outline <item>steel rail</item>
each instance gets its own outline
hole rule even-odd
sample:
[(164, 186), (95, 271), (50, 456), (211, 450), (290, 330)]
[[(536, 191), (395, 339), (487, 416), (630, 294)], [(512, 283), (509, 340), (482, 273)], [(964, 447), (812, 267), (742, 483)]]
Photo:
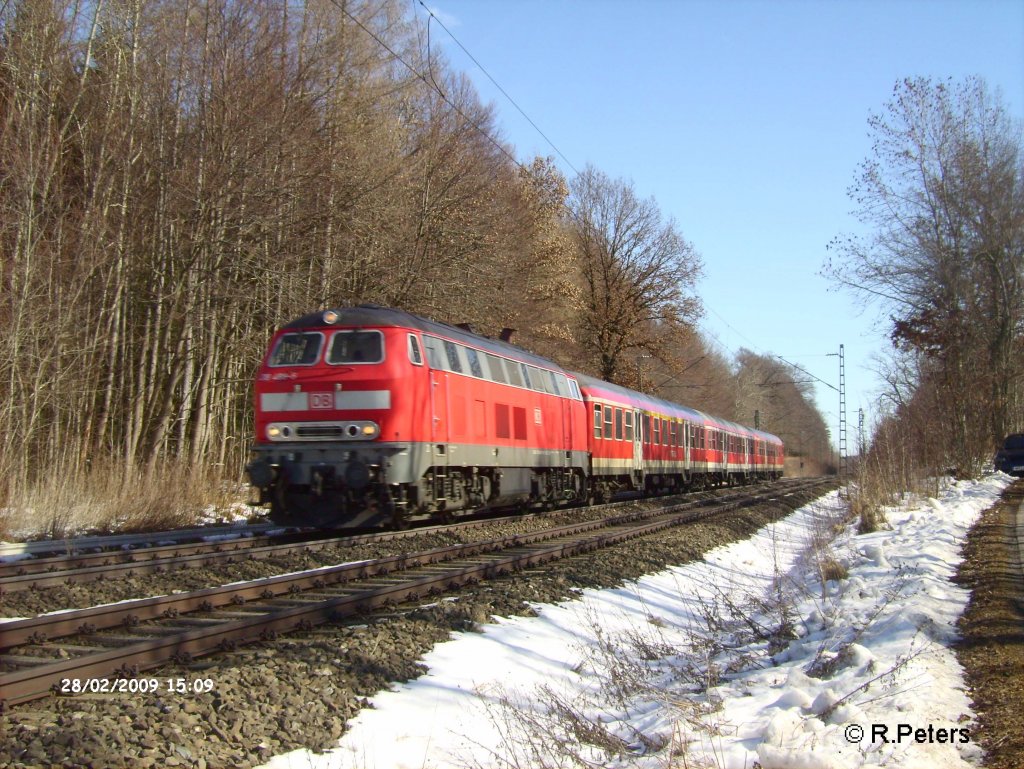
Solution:
[[(430, 524), (402, 530), (375, 531), (361, 534), (355, 533), (333, 536), (322, 531), (307, 532), (308, 536), (290, 543), (273, 544), (285, 535), (240, 536), (212, 541), (188, 542), (189, 536), (181, 542), (121, 550), (106, 550), (0, 562), (0, 593), (53, 585), (61, 580), (90, 581), (90, 574), (86, 570), (98, 567), (116, 567), (134, 563), (167, 565), (172, 561), (193, 555), (210, 554), (211, 559), (230, 558), (227, 553), (254, 551), (276, 552), (269, 548), (278, 547), (277, 553), (308, 549), (399, 539), (452, 528), (466, 528), (504, 521), (533, 519), (537, 513), (495, 517), (467, 519), (447, 524)], [(167, 540), (174, 532), (151, 534), (148, 541)], [(37, 583), (21, 578), (35, 574), (46, 574), (45, 580)], [(619, 502), (606, 505), (610, 509), (626, 503)], [(160, 571), (158, 565), (145, 572)], [(109, 576), (115, 576), (121, 569), (115, 569)], [(275, 526), (284, 532), (289, 527)], [(205, 565), (205, 561), (196, 561), (196, 565)], [(124, 574), (134, 574), (129, 570)]]
[[(330, 583), (346, 582), (355, 575), (384, 576), (396, 568), (406, 568), (407, 578), (397, 584), (358, 589), (354, 593), (282, 609), (269, 608), (264, 615), (226, 621), (209, 627), (197, 628), (79, 657), (34, 665), (28, 669), (0, 675), (0, 700), (10, 706), (44, 696), (64, 678), (102, 678), (117, 674), (133, 675), (173, 659), (189, 658), (228, 648), (240, 642), (252, 642), (281, 631), (305, 627), (404, 600), (414, 599), (425, 592), (452, 589), (472, 581), (491, 578), (522, 568), (608, 546), (674, 526), (792, 494), (780, 495), (779, 490), (745, 495), (730, 501), (711, 500), (691, 501), (654, 512), (630, 514), (491, 541), (437, 549), (423, 553), (331, 567), (186, 594), (51, 615), (0, 625), (6, 647), (10, 638), (21, 638), (21, 643), (39, 641), (42, 631), (64, 633), (92, 632), (96, 629), (82, 624), (84, 613), (95, 611), (105, 615), (107, 624), (115, 619), (130, 627), (148, 617), (176, 617), (180, 610), (174, 603), (207, 612), (215, 608), (211, 599), (241, 606), (253, 597), (268, 601), (308, 589), (323, 589)], [(414, 568), (440, 560), (450, 561), (445, 570), (417, 577)], [(464, 564), (465, 556), (484, 556), (487, 562)], [(494, 554), (498, 547), (516, 551), (506, 555)]]
[(52, 612), (31, 618), (0, 623), (0, 650), (32, 642), (37, 643), (71, 635), (124, 625), (130, 627), (141, 622), (198, 611), (206, 611), (259, 598), (265, 599), (359, 579), (363, 579), (426, 564), (572, 535), (694, 507), (719, 506), (735, 497), (747, 499), (748, 495), (733, 495), (727, 499), (691, 500), (673, 506), (575, 523), (524, 534), (516, 534), (491, 540), (440, 547), (421, 552), (359, 561), (177, 594), (125, 601), (76, 610)]
[[(325, 537), (319, 532), (293, 542), (274, 542), (281, 537), (264, 535), (188, 544), (179, 543), (121, 551), (106, 551), (0, 563), (0, 594), (62, 585), (164, 572), (193, 567), (206, 566), (219, 561), (230, 563), (239, 558), (266, 558), (296, 552), (309, 552), (328, 548), (391, 540), (454, 528), (470, 528), (507, 521), (530, 520), (539, 514), (527, 514), (485, 519), (467, 520), (445, 525), (432, 525), (404, 531), (388, 531)], [(631, 503), (631, 501), (607, 504), (607, 510)]]
[(276, 530), (283, 530), (289, 527), (271, 523), (257, 523), (241, 525), (223, 525), (145, 533), (77, 537), (51, 540), (35, 540), (19, 543), (0, 543), (0, 559), (43, 553), (71, 553), (157, 543), (174, 538), (183, 540), (214, 536), (229, 537), (233, 535), (240, 537)]

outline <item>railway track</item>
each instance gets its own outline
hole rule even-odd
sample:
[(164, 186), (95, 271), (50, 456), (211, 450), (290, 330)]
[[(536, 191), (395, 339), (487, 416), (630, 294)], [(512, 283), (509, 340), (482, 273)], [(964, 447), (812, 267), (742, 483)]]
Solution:
[(18, 543), (0, 543), (0, 564), (18, 563), (17, 559), (47, 556), (53, 554), (72, 554), (97, 551), (121, 551), (128, 548), (145, 547), (164, 541), (184, 542), (212, 538), (218, 538), (226, 540), (260, 535), (275, 530), (286, 528), (276, 524), (266, 522), (241, 525), (206, 526), (158, 532), (89, 536), (64, 539), (40, 540)]
[(46, 615), (0, 624), (0, 695), (7, 707), (49, 695), (50, 691), (98, 692), (109, 686), (131, 685), (139, 673), (172, 660), (181, 661), (273, 637), (280, 633), (359, 615), (558, 559), (602, 548), (674, 526), (825, 485), (823, 480), (765, 487), (716, 499), (693, 499), (658, 510), (633, 512), (529, 533), (322, 568), (202, 590)]
[[(470, 529), (510, 521), (527, 521), (535, 519), (538, 515), (518, 515), (499, 518), (491, 517), (462, 521), (453, 524), (422, 526), (406, 530), (332, 536), (319, 532), (302, 532), (285, 535), (268, 535), (214, 542), (177, 543), (124, 551), (107, 551), (57, 556), (0, 564), (0, 594), (71, 584), (166, 572), (189, 568), (236, 562), (243, 559), (267, 559), (300, 552), (312, 552), (334, 548), (354, 547), (361, 544), (382, 543), (443, 531)], [(614, 503), (604, 507), (610, 510), (628, 503)]]
[[(27, 590), (158, 573), (236, 562), (242, 559), (267, 559), (294, 553), (349, 547), (370, 543), (381, 543), (452, 529), (469, 529), (509, 521), (529, 521), (545, 515), (541, 514), (478, 517), (444, 525), (427, 525), (401, 531), (375, 531), (371, 533), (334, 535), (320, 531), (294, 530), (284, 532), (280, 526), (269, 527), (262, 524), (244, 529), (245, 534), (238, 536), (239, 527), (215, 527), (212, 534), (202, 534), (203, 528), (180, 532), (181, 540), (168, 544), (147, 544), (156, 541), (160, 542), (179, 536), (179, 532), (84, 540), (60, 555), (51, 555), (52, 550), (39, 547), (40, 543), (28, 543), (45, 556), (0, 563), (0, 595)], [(600, 509), (610, 511), (631, 504), (633, 500), (605, 505)], [(236, 532), (230, 539), (224, 539), (221, 530)], [(702, 499), (713, 498), (714, 491), (710, 493)]]

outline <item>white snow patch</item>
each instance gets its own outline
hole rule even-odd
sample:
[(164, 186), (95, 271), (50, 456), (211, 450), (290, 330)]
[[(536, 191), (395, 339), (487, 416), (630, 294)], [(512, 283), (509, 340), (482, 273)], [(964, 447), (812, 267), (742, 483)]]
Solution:
[[(765, 766), (774, 769), (845, 769), (849, 767), (965, 767), (981, 762), (962, 671), (948, 645), (956, 636), (955, 625), (969, 594), (950, 581), (961, 559), (959, 550), (969, 527), (1012, 479), (1000, 473), (983, 481), (951, 484), (939, 497), (886, 511), (890, 529), (859, 537), (850, 523), (830, 545), (830, 556), (847, 567), (850, 577), (821, 585), (810, 544), (845, 511), (845, 502), (834, 492), (747, 539), (709, 552), (704, 560), (645, 577), (618, 589), (582, 592), (578, 600), (537, 607), (537, 618), (497, 618), (480, 633), (459, 633), (424, 656), (425, 676), (381, 693), (351, 723), (339, 746), (323, 756), (301, 750), (272, 758), (266, 769), (345, 769), (540, 766), (512, 736), (513, 713), (500, 703), (517, 703), (518, 712), (541, 717), (555, 697), (621, 740), (625, 748), (614, 755), (586, 745), (578, 750), (596, 765), (661, 769), (675, 750), (675, 765), (729, 767)], [(608, 665), (649, 670), (650, 686), (616, 698)], [(776, 627), (784, 616), (793, 632), (776, 644), (749, 631), (752, 626)], [(647, 641), (661, 656), (628, 659), (639, 647), (627, 639)], [(925, 729), (923, 743), (912, 733), (895, 740), (906, 729)], [(719, 645), (698, 655), (697, 640)], [(702, 675), (714, 685), (698, 686)], [(731, 618), (730, 606), (744, 610)]]

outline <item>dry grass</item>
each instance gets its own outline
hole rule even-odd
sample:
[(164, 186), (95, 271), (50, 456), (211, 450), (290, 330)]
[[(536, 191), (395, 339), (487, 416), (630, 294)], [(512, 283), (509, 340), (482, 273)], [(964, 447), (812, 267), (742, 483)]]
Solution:
[(94, 464), (87, 473), (74, 477), (56, 471), (28, 487), (8, 489), (6, 506), (0, 512), (0, 538), (54, 537), (59, 538), (90, 533), (127, 532), (165, 529), (193, 525), (211, 507), (222, 509), (245, 499), (245, 492), (237, 477), (228, 478), (218, 469), (199, 468), (182, 461), (165, 463), (149, 469), (129, 468), (113, 463)]

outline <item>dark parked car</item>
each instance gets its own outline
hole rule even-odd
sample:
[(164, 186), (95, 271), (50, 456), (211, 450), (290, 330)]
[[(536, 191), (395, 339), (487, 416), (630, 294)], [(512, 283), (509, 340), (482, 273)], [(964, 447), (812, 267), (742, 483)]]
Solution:
[(1014, 434), (1006, 437), (1002, 447), (997, 452), (995, 458), (996, 469), (1010, 474), (1024, 476), (1024, 434)]

